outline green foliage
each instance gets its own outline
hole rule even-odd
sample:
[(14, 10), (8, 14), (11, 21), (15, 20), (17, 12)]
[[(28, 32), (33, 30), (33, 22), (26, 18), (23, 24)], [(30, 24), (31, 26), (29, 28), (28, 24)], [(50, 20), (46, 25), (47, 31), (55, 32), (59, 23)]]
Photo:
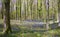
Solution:
[[(45, 0), (37, 0), (37, 3), (35, 4), (34, 1), (32, 0), (33, 2), (31, 2), (31, 0), (30, 1), (29, 0), (21, 0), (20, 1), (18, 0), (16, 1), (16, 4), (15, 4), (17, 9), (15, 11), (11, 12), (11, 19), (15, 19), (15, 18), (18, 18), (19, 19), (21, 18), (22, 20), (25, 20), (25, 19), (35, 19), (36, 20), (38, 19), (38, 20), (42, 20), (43, 21), (46, 22), (46, 18), (48, 20), (47, 17), (49, 17), (49, 21), (53, 20), (56, 21), (58, 17), (57, 16), (58, 15), (58, 8), (57, 8), (58, 6), (57, 6), (57, 3), (53, 3), (53, 5), (56, 4), (56, 6), (54, 6), (54, 7), (52, 6), (51, 1), (49, 2), (50, 3), (50, 6), (49, 6), (49, 16), (47, 16), (48, 14), (46, 9), (46, 4), (44, 3), (45, 2)], [(16, 13), (17, 13), (17, 17), (16, 17)], [(24, 1), (25, 3), (22, 2)], [(53, 7), (53, 8), (52, 8)]]
[[(52, 0), (50, 2), (51, 5), (49, 6), (49, 20), (47, 18), (48, 17), (47, 14), (46, 6), (44, 2), (45, 2), (45, 0), (37, 0), (39, 2), (36, 5), (33, 0), (31, 0), (30, 1), (28, 0), (28, 2), (27, 2), (27, 0), (17, 0), (17, 3), (15, 4), (17, 9), (16, 10), (14, 10), (12, 12), (10, 12), (10, 17), (11, 19), (16, 19), (17, 18), (19, 20), (21, 18), (22, 20), (25, 20), (25, 17), (26, 17), (26, 19), (31, 19), (31, 16), (32, 16), (32, 18), (33, 20), (37, 20), (38, 19), (38, 20), (41, 20), (43, 21), (46, 22), (46, 18), (49, 21), (56, 21), (57, 20), (57, 15), (58, 15), (58, 8), (57, 7), (59, 7), (57, 6), (57, 3), (55, 4), (55, 3), (51, 4), (51, 2)], [(34, 32), (34, 30), (31, 29), (31, 27), (30, 28), (22, 26), (19, 27), (20, 29), (19, 33), (17, 30), (16, 33), (13, 31), (15, 33), (9, 34), (8, 37), (51, 37), (54, 36), (56, 34), (56, 35), (59, 35), (60, 34), (60, 29), (54, 29), (54, 30), (50, 30), (50, 31), (49, 30), (47, 32), (41, 33), (38, 31), (38, 32)], [(55, 6), (53, 8), (52, 5), (54, 5), (55, 4)], [(31, 1), (33, 1), (32, 4)], [(0, 20), (0, 22), (3, 22)], [(39, 30), (36, 28), (36, 30)], [(23, 1), (25, 2), (24, 4)], [(28, 3), (26, 4), (26, 2)], [(31, 15), (31, 13), (33, 14)], [(1, 14), (0, 17), (1, 17)], [(26, 6), (28, 6), (26, 7)], [(31, 10), (31, 9), (33, 9)], [(17, 14), (17, 16), (16, 15)], [(25, 15), (27, 15), (25, 16)], [(19, 22), (21, 24), (21, 23)], [(22, 1), (22, 2), (21, 1)], [(33, 3), (34, 3), (34, 4)], [(25, 4), (26, 4), (26, 5)], [(13, 22), (12, 22), (13, 23)], [(16, 24), (16, 23), (15, 23)], [(23, 25), (23, 24), (22, 24)], [(15, 26), (15, 25), (14, 25)], [(40, 28), (39, 29), (40, 29)]]

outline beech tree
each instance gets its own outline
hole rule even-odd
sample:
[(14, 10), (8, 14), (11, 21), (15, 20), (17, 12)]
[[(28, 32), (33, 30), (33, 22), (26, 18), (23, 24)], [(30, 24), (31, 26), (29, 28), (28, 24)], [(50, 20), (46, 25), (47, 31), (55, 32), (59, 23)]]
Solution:
[(5, 11), (4, 14), (4, 25), (5, 29), (3, 30), (5, 34), (6, 33), (13, 32), (11, 30), (10, 19), (10, 0), (4, 0)]
[(46, 28), (48, 31), (49, 27), (49, 22), (48, 24), (49, 18), (49, 0), (46, 0), (46, 6), (47, 14), (47, 18), (46, 23), (47, 21)]

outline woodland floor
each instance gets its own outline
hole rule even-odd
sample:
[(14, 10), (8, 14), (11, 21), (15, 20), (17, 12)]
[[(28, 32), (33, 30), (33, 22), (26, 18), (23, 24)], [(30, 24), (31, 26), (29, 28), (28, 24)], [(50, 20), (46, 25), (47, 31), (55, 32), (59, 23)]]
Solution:
[[(47, 31), (48, 30), (44, 30), (42, 29), (41, 31), (39, 27), (39, 29), (35, 28), (32, 29), (29, 24), (29, 26), (25, 25), (27, 26), (23, 25), (17, 25), (16, 23), (12, 25), (11, 24), (12, 32), (13, 33), (3, 35), (2, 33), (3, 29), (3, 24), (1, 20), (0, 23), (1, 21), (0, 28), (0, 37), (60, 37), (60, 27), (54, 28), (56, 29), (51, 29)], [(26, 24), (26, 23), (25, 22), (25, 24)], [(33, 23), (32, 22), (32, 24), (33, 24)], [(35, 29), (35, 30), (34, 31), (34, 29)]]

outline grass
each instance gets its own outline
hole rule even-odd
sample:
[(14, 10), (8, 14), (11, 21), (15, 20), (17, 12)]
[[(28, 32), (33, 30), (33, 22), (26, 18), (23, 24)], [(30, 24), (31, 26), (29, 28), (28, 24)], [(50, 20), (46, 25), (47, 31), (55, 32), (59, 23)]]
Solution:
[(0, 18), (0, 24), (4, 23), (3, 22), (2, 18), (1, 20)]
[[(53, 36), (58, 35), (60, 37), (60, 27), (58, 27), (59, 28), (53, 29), (53, 30), (49, 30), (45, 32), (41, 32), (36, 28), (35, 29), (38, 31), (35, 31), (31, 29), (31, 27), (28, 26), (25, 26), (25, 25), (17, 25), (17, 24), (15, 24), (11, 26), (12, 27), (12, 31), (14, 31), (11, 33), (6, 35), (6, 34), (5, 35), (1, 33), (2, 32), (3, 27), (0, 27), (0, 30), (1, 30), (0, 32), (0, 37), (53, 37)], [(1, 20), (0, 22), (1, 22), (1, 25), (3, 21)], [(2, 21), (2, 22), (1, 21)], [(40, 29), (40, 28), (39, 29)]]
[(56, 27), (58, 28), (48, 31), (49, 34), (56, 34), (60, 35), (60, 27)]
[[(15, 27), (15, 29), (14, 28), (13, 32), (5, 36), (8, 37), (53, 37), (54, 35), (60, 35), (60, 28), (57, 28), (53, 30), (49, 30), (46, 32), (42, 33), (38, 31), (39, 32), (34, 32), (33, 30), (33, 33), (30, 29), (24, 28), (23, 29), (20, 27), (14, 25), (11, 27)], [(3, 37), (5, 37), (4, 34)], [(16, 29), (17, 27), (17, 30), (15, 30)], [(0, 36), (2, 35), (1, 33)], [(60, 36), (59, 36), (59, 37), (60, 37)]]

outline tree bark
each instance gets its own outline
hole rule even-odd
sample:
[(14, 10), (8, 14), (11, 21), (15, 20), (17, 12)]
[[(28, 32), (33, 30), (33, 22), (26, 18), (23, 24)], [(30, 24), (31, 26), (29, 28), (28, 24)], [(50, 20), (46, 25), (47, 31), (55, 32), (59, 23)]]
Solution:
[(11, 31), (10, 19), (10, 0), (5, 0), (4, 3), (5, 7), (4, 18), (4, 24), (5, 28), (4, 33), (8, 33), (13, 31)]
[(60, 0), (58, 0), (58, 11), (59, 23), (59, 27), (60, 25)]
[(46, 8), (47, 14), (47, 18), (46, 23), (47, 21), (46, 28), (48, 31), (49, 27), (49, 0), (46, 0)]
[(3, 4), (2, 6), (1, 12), (2, 16), (2, 20), (3, 18)]

